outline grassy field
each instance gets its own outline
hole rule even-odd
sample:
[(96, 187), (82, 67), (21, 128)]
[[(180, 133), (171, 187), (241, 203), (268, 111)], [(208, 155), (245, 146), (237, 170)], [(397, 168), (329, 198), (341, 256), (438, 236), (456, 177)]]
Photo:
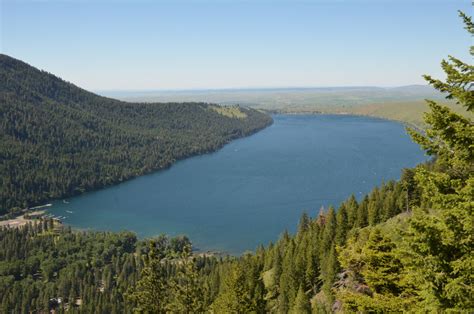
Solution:
[(232, 118), (237, 118), (242, 119), (247, 117), (247, 115), (236, 106), (221, 107), (219, 106), (211, 106), (210, 108), (215, 111), (224, 116)]
[[(412, 125), (423, 129), (425, 126), (423, 119), (424, 112), (430, 111), (426, 101), (411, 101), (409, 102), (392, 102), (377, 104), (371, 104), (348, 108), (343, 110), (335, 108), (322, 111), (326, 113), (341, 113), (371, 116), (398, 121)], [(443, 104), (449, 107), (455, 112), (459, 113), (472, 119), (474, 115), (472, 113), (468, 113), (463, 107), (452, 102), (443, 102)]]

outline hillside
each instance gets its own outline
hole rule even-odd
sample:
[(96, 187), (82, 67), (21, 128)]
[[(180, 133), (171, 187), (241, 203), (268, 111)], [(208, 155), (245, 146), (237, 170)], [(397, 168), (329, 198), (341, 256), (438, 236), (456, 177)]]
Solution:
[[(398, 121), (420, 128), (426, 127), (426, 124), (423, 119), (424, 113), (428, 111), (429, 107), (426, 101), (422, 100), (418, 101), (392, 102), (370, 104), (341, 109), (333, 109), (323, 110), (324, 113), (339, 113), (369, 116), (392, 120)], [(443, 104), (450, 108), (453, 111), (466, 117), (473, 118), (473, 114), (464, 110), (461, 106), (453, 102), (443, 102)]]
[(233, 139), (251, 134), (271, 124), (271, 117), (256, 110), (241, 107), (227, 108), (205, 103), (129, 103), (99, 96), (82, 89), (55, 76), (6, 55), (0, 55), (0, 175), (0, 215), (13, 208), (31, 206), (51, 199), (71, 196), (86, 191), (113, 184), (169, 166), (177, 160), (198, 154), (214, 151)]
[[(321, 113), (338, 114), (350, 114), (373, 117), (391, 120), (398, 121), (417, 128), (422, 129), (426, 127), (426, 124), (423, 119), (424, 114), (429, 110), (428, 103), (424, 100), (414, 101), (392, 102), (370, 104), (345, 108), (327, 108), (320, 111)], [(446, 102), (439, 102), (456, 113), (466, 117), (472, 119), (474, 115), (470, 112), (466, 112), (460, 105), (453, 102)]]

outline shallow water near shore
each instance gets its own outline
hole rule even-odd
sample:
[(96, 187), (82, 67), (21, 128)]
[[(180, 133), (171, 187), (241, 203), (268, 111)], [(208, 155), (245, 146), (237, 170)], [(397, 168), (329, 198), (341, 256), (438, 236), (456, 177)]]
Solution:
[(306, 211), (312, 216), (317, 214), (321, 206), (337, 205), (353, 193), (359, 198), (384, 180), (399, 179), (401, 168), (414, 166), (427, 158), (416, 144), (412, 143), (401, 124), (395, 122), (365, 117), (334, 115), (275, 115), (273, 125), (249, 137), (233, 141), (217, 152), (187, 159), (176, 163), (169, 169), (128, 181), (118, 185), (65, 200), (56, 201), (48, 212), (65, 218), (64, 223), (82, 229), (119, 231), (124, 230), (134, 231), (141, 237), (149, 237), (164, 233), (171, 235), (187, 234), (199, 250), (216, 250), (236, 254), (276, 240), (284, 230), (295, 231), (301, 212)]

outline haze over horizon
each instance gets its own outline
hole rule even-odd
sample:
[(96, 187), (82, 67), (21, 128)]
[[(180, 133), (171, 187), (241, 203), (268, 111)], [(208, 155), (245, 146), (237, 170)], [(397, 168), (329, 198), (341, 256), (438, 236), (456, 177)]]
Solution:
[(429, 74), (441, 78), (445, 77), (439, 67), (439, 60), (451, 55), (468, 60), (469, 36), (463, 29), (456, 10), (470, 11), (470, 1), (373, 1), (367, 0), (331, 1), (238, 1), (234, 2), (213, 0), (181, 1), (24, 1), (6, 0), (1, 3), (1, 52), (57, 75), (81, 87), (94, 91), (121, 90), (133, 91), (160, 90), (202, 90), (365, 86), (394, 87), (425, 83), (420, 75)]
[(262, 91), (285, 90), (312, 90), (351, 89), (378, 88), (385, 89), (408, 88), (412, 87), (419, 88), (432, 88), (426, 84), (408, 84), (410, 85), (384, 86), (374, 86), (364, 85), (358, 86), (354, 85), (340, 86), (280, 86), (262, 87), (258, 86), (246, 87), (234, 87), (208, 88), (204, 87), (200, 88), (171, 88), (137, 89), (97, 89), (91, 90), (98, 93), (103, 92), (128, 92), (132, 93), (164, 92), (162, 93), (171, 92), (197, 92), (202, 91), (206, 92), (221, 91)]

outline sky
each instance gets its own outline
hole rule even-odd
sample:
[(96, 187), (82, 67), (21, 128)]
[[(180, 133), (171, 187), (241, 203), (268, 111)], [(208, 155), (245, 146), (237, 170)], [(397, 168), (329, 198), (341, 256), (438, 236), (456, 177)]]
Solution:
[(91, 90), (153, 90), (285, 87), (362, 86), (398, 86), (424, 83), (421, 74), (444, 77), (439, 65), (442, 58), (452, 55), (467, 61), (471, 60), (467, 50), (472, 41), (457, 14), (458, 8), (471, 15), (472, 9), (471, 0), (319, 0), (309, 1), (255, 0), (251, 1), (209, 0), (176, 0), (172, 1), (148, 0), (87, 0), (37, 1), (0, 0), (0, 48), (1, 52), (59, 76), (81, 87)]

